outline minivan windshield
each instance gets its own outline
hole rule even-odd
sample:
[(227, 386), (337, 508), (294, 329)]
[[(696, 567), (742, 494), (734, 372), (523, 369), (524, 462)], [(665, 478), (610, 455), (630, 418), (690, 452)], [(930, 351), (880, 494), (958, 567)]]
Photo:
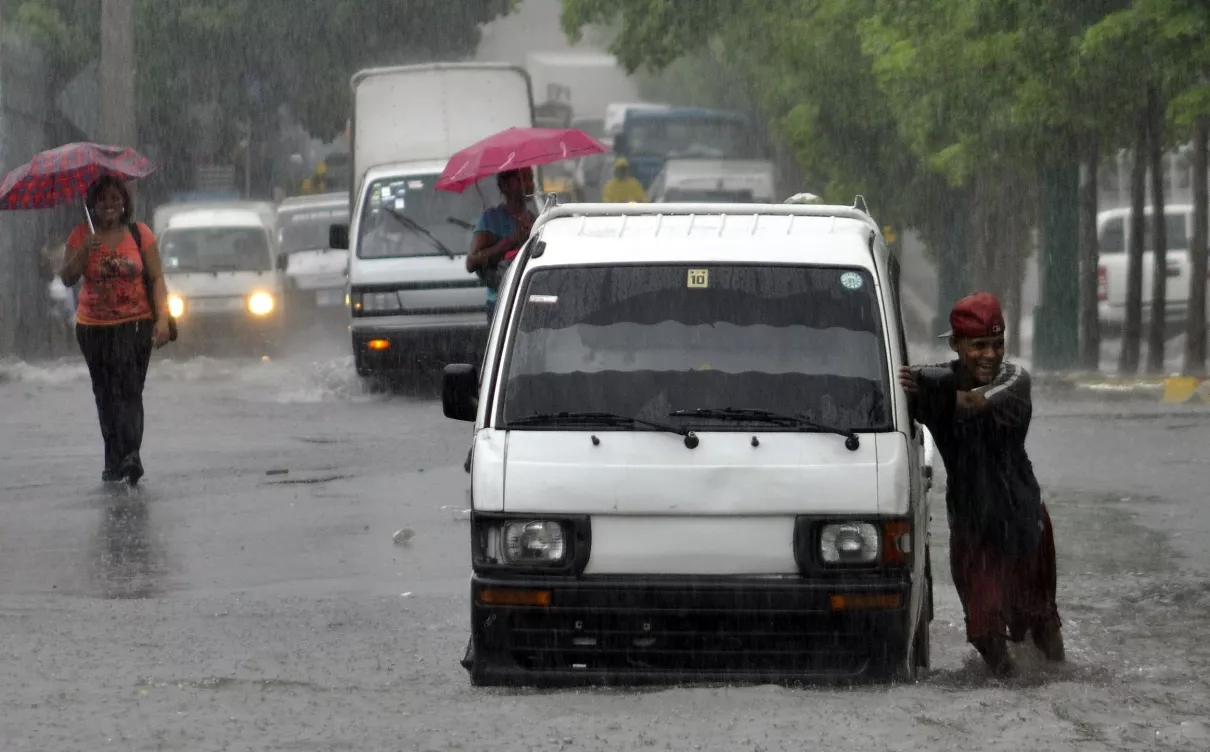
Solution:
[(473, 227), (486, 207), (478, 190), (469, 189), (460, 194), (434, 189), (439, 174), (379, 179), (372, 184), (362, 214), (359, 234), (358, 255), (363, 258), (382, 258), (445, 255), (431, 240), (408, 226), (398, 215), (408, 218), (426, 229), (455, 253), (462, 254), (469, 249), (472, 231), (448, 220), (452, 217)]
[(279, 212), (280, 239), (281, 251), (285, 253), (295, 253), (300, 251), (327, 250), (329, 246), (329, 229), (332, 224), (347, 223), (349, 212), (347, 206), (337, 207), (313, 207)]
[(165, 231), (159, 240), (165, 273), (192, 273), (270, 271), (274, 269), (273, 259), (270, 253), (268, 236), (265, 229), (258, 227), (206, 227), (202, 228), (171, 228)]
[[(502, 412), (504, 421), (525, 420), (528, 428), (536, 427), (532, 416), (566, 413), (601, 413), (714, 430), (752, 430), (741, 421), (704, 418), (703, 411), (715, 409), (763, 410), (806, 417), (821, 424), (856, 431), (891, 431), (888, 371), (880, 311), (871, 275), (864, 269), (807, 266), (671, 265), (556, 267), (532, 271), (521, 290), (512, 347), (507, 356)], [(761, 430), (796, 430), (763, 424)], [(673, 415), (679, 411), (698, 411), (697, 415)]]

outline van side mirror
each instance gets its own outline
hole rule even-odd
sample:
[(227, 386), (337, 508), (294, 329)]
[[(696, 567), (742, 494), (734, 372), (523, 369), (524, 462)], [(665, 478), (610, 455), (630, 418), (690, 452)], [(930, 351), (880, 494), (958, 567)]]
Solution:
[(612, 148), (613, 153), (619, 156), (626, 156), (629, 152), (629, 148), (627, 135), (624, 133), (619, 133), (614, 136)]
[(335, 250), (349, 250), (349, 226), (346, 224), (332, 224), (329, 228), (329, 248)]
[(287, 271), (289, 264), (289, 254), (279, 254), (276, 259), (277, 263), (277, 269), (280, 271)]
[(472, 422), (477, 418), (479, 382), (476, 368), (468, 363), (448, 364), (444, 369), (442, 398), (443, 412), (446, 417), (455, 420)]

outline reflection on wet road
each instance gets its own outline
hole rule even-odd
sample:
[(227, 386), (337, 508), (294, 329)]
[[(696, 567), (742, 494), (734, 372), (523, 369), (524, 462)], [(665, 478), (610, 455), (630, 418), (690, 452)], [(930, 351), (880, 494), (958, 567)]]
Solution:
[[(148, 395), (147, 479), (138, 491), (100, 484), (99, 440), (83, 366), (0, 364), (0, 401), (6, 415), (0, 459), (0, 707), (0, 746), (6, 750), (430, 749), (553, 750), (701, 749), (1042, 750), (1210, 750), (1210, 545), (1210, 513), (1203, 490), (1210, 422), (1205, 409), (1150, 405), (1040, 402), (1031, 444), (1056, 528), (1060, 559), (1060, 605), (1068, 641), (1069, 666), (1046, 667), (1028, 646), (1019, 648), (1023, 677), (1007, 682), (990, 680), (963, 639), (961, 609), (945, 571), (938, 571), (937, 618), (932, 627), (934, 671), (919, 685), (842, 690), (798, 690), (764, 687), (548, 692), (475, 690), (458, 664), (467, 637), (466, 477), (461, 468), (470, 428), (445, 420), (434, 400), (364, 394), (346, 359), (329, 356), (269, 362), (201, 358), (154, 364)], [(947, 561), (944, 504), (934, 501), (934, 561)], [(416, 534), (400, 544), (391, 535), (406, 526)]]

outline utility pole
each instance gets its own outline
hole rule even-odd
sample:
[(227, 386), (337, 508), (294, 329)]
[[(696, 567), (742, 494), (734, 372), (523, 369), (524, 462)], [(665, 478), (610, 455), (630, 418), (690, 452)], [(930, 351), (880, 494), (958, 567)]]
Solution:
[(136, 67), (134, 39), (134, 0), (102, 0), (101, 27), (101, 56), (99, 68), (100, 116), (100, 137), (103, 142), (120, 146), (137, 147), (135, 100), (135, 87)]

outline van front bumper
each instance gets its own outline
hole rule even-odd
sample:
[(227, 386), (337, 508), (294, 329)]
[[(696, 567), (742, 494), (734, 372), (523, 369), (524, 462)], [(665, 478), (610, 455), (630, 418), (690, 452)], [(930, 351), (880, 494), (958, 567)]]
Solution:
[(364, 376), (402, 371), (426, 364), (444, 365), (454, 359), (477, 359), (479, 353), (486, 344), (488, 324), (484, 307), (453, 314), (353, 318), (350, 326), (351, 342), (358, 373)]
[[(650, 683), (727, 682), (822, 683), (891, 676), (907, 658), (911, 585), (905, 572), (843, 579), (598, 577), (575, 580), (473, 576), (472, 581), (472, 658), (467, 665), (475, 682), (484, 685), (596, 685)], [(517, 605), (524, 598), (548, 599), (548, 605)]]

